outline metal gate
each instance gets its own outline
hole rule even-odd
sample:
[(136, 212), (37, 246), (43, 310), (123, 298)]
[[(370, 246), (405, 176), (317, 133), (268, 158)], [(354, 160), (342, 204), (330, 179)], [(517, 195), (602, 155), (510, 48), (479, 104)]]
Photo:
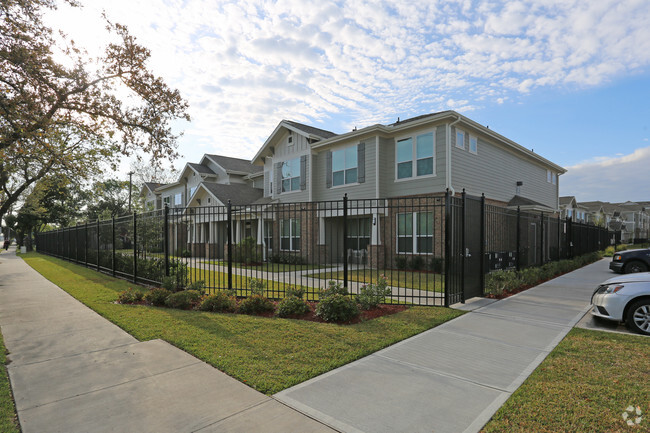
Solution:
[(474, 297), (483, 295), (483, 276), (482, 259), (483, 255), (482, 248), (483, 230), (484, 226), (483, 222), (482, 201), (481, 197), (471, 197), (464, 194), (463, 197), (463, 244), (463, 301)]

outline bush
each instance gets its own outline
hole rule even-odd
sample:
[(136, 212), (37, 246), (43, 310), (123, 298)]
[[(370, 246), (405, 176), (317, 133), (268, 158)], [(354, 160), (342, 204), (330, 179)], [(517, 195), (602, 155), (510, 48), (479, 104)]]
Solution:
[(204, 293), (205, 291), (206, 286), (205, 281), (201, 280), (196, 281), (192, 282), (191, 283), (187, 285), (186, 290), (195, 290)]
[(176, 290), (176, 282), (174, 277), (168, 276), (170, 277), (164, 277), (162, 280), (162, 287), (167, 290), (171, 292)]
[(266, 283), (263, 279), (250, 278), (249, 281), (249, 286), (251, 294), (255, 294), (258, 295), (263, 296), (266, 288)]
[(326, 298), (330, 296), (336, 295), (340, 295), (347, 296), (349, 293), (346, 287), (342, 287), (342, 283), (331, 280), (328, 283), (328, 287), (320, 290), (319, 295), (320, 299)]
[(369, 310), (376, 307), (383, 302), (385, 298), (391, 295), (392, 291), (388, 284), (385, 276), (382, 274), (376, 284), (367, 284), (362, 286), (356, 298), (357, 302), (363, 310)]
[(222, 312), (234, 312), (237, 307), (236, 299), (234, 296), (230, 296), (228, 293), (220, 291), (212, 295), (205, 297), (198, 308), (203, 311)]
[(184, 249), (179, 253), (180, 257), (187, 258), (193, 257), (192, 256), (191, 251)]
[(118, 302), (122, 304), (131, 304), (143, 301), (144, 293), (138, 290), (130, 288), (118, 294)]
[(430, 260), (430, 261), (428, 266), (430, 271), (434, 272), (435, 273), (442, 273), (444, 268), (444, 259), (439, 257), (435, 257)]
[(350, 298), (341, 294), (335, 294), (326, 297), (319, 302), (316, 308), (316, 315), (327, 322), (344, 322), (349, 321), (357, 317), (361, 313), (356, 303)]
[(421, 270), (425, 269), (426, 264), (424, 258), (420, 256), (414, 256), (410, 261), (410, 269), (415, 270)]
[(283, 299), (279, 302), (278, 307), (276, 311), (276, 315), (283, 318), (294, 316), (298, 316), (306, 314), (310, 311), (310, 308), (306, 301), (294, 296), (288, 296)]
[(146, 302), (154, 306), (164, 306), (166, 301), (167, 297), (173, 293), (169, 290), (164, 288), (154, 288), (147, 293), (144, 298)]
[(274, 304), (270, 300), (263, 296), (258, 294), (254, 294), (249, 297), (242, 300), (239, 305), (239, 312), (245, 314), (259, 314), (268, 312), (272, 312), (274, 309)]
[(246, 237), (238, 244), (234, 246), (233, 256), (233, 260), (245, 264), (252, 264), (261, 262), (261, 256), (258, 250), (257, 244), (254, 238), (250, 237)]
[(292, 287), (288, 287), (285, 291), (285, 296), (288, 297), (295, 297), (301, 299), (304, 297), (305, 291), (303, 287), (298, 287), (296, 288)]
[(277, 254), (270, 256), (269, 261), (273, 263), (285, 264), (296, 265), (302, 265), (306, 263), (302, 256), (295, 254)]
[(395, 259), (395, 263), (398, 270), (406, 270), (408, 265), (408, 258), (404, 256), (397, 256)]
[(200, 300), (202, 296), (200, 292), (193, 290), (186, 290), (174, 293), (173, 293), (167, 297), (165, 301), (165, 305), (171, 308), (184, 309), (189, 309), (195, 306)]

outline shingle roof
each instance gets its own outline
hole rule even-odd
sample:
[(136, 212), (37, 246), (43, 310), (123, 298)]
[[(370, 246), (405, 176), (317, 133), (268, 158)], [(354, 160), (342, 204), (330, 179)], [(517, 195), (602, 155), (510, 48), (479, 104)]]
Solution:
[(414, 121), (422, 119), (431, 116), (438, 115), (447, 111), (440, 111), (442, 112), (437, 112), (421, 115), (414, 117), (402, 120), (398, 120), (397, 122), (387, 125), (389, 126), (395, 126)]
[(221, 155), (210, 154), (206, 154), (206, 156), (225, 169), (227, 172), (232, 171), (249, 173), (249, 174), (258, 172), (263, 171), (264, 167), (256, 166), (252, 165), (250, 161), (244, 159), (229, 157)]
[(572, 200), (576, 200), (574, 196), (561, 196), (563, 197), (559, 197), (559, 204), (562, 205), (566, 205), (570, 204)]
[(261, 189), (253, 188), (244, 184), (220, 184), (212, 182), (203, 182), (202, 185), (218, 199), (224, 204), (227, 204), (228, 200), (230, 200), (232, 204), (241, 205), (251, 204), (263, 196), (263, 190)]
[(308, 134), (315, 135), (327, 139), (335, 136), (339, 134), (337, 134), (330, 131), (325, 130), (306, 125), (296, 122), (287, 120), (283, 120), (283, 121), (300, 130)]
[(515, 195), (510, 201), (508, 204), (509, 207), (520, 206), (537, 206), (547, 208), (551, 209), (548, 206), (527, 198), (517, 195)]
[(149, 190), (153, 192), (156, 188), (166, 185), (167, 184), (152, 182), (145, 182), (144, 184)]
[(199, 173), (204, 174), (210, 174), (215, 175), (215, 173), (208, 167), (200, 164), (194, 163), (187, 163), (187, 164)]

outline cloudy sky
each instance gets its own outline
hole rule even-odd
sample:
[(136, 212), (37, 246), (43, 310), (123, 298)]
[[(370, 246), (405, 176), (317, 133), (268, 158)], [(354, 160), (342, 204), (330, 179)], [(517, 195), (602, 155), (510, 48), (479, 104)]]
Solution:
[(250, 159), (282, 119), (295, 120), (339, 133), (360, 127), (452, 108), (570, 170), (560, 178), (561, 195), (576, 195), (579, 201), (650, 200), (650, 8), (647, 0), (540, 0), (532, 1), (460, 0), (420, 1), (198, 0), (80, 0), (84, 8), (74, 10), (64, 5), (48, 16), (48, 21), (95, 54), (107, 40), (100, 17), (103, 10), (112, 21), (126, 24), (141, 43), (152, 50), (151, 68), (189, 101), (192, 123), (177, 126), (186, 132), (178, 147), (183, 158), (177, 165), (199, 160), (203, 153), (217, 153)]

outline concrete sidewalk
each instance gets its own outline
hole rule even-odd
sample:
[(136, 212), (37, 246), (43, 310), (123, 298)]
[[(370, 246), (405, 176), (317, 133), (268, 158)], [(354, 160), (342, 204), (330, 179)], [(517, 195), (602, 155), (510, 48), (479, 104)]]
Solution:
[(262, 432), (332, 432), (330, 428), (249, 387), (161, 340), (140, 342), (80, 303), (36, 272), (11, 251), (0, 254), (0, 326), (9, 355), (8, 370), (23, 433), (42, 432)]
[(429, 432), (442, 433), (477, 432), (555, 347), (588, 310), (592, 292), (599, 283), (611, 277), (607, 259), (593, 264), (545, 283), (509, 298), (480, 307), (461, 317), (275, 395), (277, 399), (339, 430), (347, 432)]

